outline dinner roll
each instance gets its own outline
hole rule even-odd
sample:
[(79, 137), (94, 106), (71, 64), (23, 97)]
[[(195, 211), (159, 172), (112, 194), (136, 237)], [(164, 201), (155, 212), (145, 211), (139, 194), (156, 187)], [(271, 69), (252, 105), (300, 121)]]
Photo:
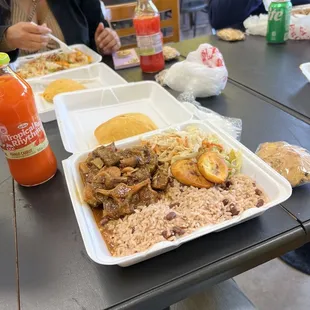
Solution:
[(149, 117), (143, 114), (139, 113), (129, 113), (127, 114), (120, 115), (111, 119), (97, 127), (94, 133), (96, 138), (100, 144), (107, 144), (123, 139), (137, 135), (157, 129), (157, 127)]

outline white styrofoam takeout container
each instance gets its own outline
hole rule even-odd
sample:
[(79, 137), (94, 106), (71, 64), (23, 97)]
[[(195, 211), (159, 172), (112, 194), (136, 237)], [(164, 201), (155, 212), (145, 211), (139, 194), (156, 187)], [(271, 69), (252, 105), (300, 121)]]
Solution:
[[(19, 67), (24, 64), (33, 60), (33, 59), (52, 54), (59, 52), (61, 52), (61, 49), (57, 49), (49, 51), (46, 52), (33, 54), (21, 57), (18, 58), (15, 62), (10, 65), (13, 70), (18, 70)], [(73, 45), (70, 45), (70, 48), (75, 49), (79, 49), (79, 50), (87, 55), (92, 57), (92, 61), (91, 64), (101, 62), (102, 58), (102, 56), (97, 53), (87, 46), (83, 44), (77, 44)], [(40, 78), (47, 76), (51, 77), (52, 76), (58, 73), (59, 72), (54, 72), (56, 73), (51, 73), (46, 75), (40, 76)], [(32, 78), (26, 79), (27, 82), (31, 81), (39, 77), (37, 77)], [(72, 69), (62, 70), (64, 71), (68, 71), (76, 69), (74, 68), (70, 68)], [(84, 65), (86, 66), (90, 65), (88, 64), (89, 65)]]
[[(208, 225), (197, 230), (189, 235), (182, 237), (175, 241), (165, 241), (156, 244), (146, 251), (125, 257), (112, 257), (101, 235), (94, 218), (91, 209), (83, 200), (83, 184), (79, 173), (78, 166), (81, 161), (85, 160), (90, 150), (81, 153), (75, 154), (63, 161), (64, 172), (73, 206), (87, 252), (91, 259), (100, 264), (109, 265), (119, 265), (123, 267), (129, 266), (151, 258), (172, 250), (187, 242), (212, 232), (220, 231), (258, 216), (270, 208), (279, 204), (289, 198), (292, 192), (289, 182), (238, 141), (212, 125), (207, 121), (194, 121), (192, 120), (179, 125), (175, 125), (165, 129), (162, 129), (143, 135), (143, 137), (148, 137), (162, 132), (168, 129), (184, 130), (188, 125), (196, 125), (205, 132), (215, 134), (219, 137), (221, 143), (227, 148), (232, 148), (240, 150), (243, 156), (243, 164), (241, 172), (253, 178), (269, 197), (269, 202), (261, 208), (253, 208), (246, 211), (230, 220), (214, 225)], [(115, 143), (118, 148), (124, 148), (139, 144), (141, 136), (132, 138)]]
[(303, 74), (305, 75), (309, 82), (310, 82), (310, 62), (308, 63), (304, 63), (300, 65), (300, 68)]
[[(56, 119), (54, 104), (47, 102), (42, 96), (47, 84), (52, 82), (58, 79), (68, 79), (85, 80), (85, 82), (81, 81), (80, 83), (84, 85), (88, 89), (100, 88), (105, 87), (117, 85), (128, 84), (125, 80), (113, 70), (109, 67), (103, 63), (94, 64), (76, 68), (74, 69), (61, 71), (52, 75), (53, 76), (48, 76), (32, 79), (28, 82), (32, 88), (34, 95), (36, 104), (41, 121), (45, 123), (52, 121)], [(89, 79), (91, 81), (86, 81)]]
[(140, 82), (98, 89), (80, 91), (77, 93), (69, 93), (57, 95), (54, 99), (55, 111), (62, 140), (65, 148), (68, 152), (75, 153), (90, 150), (99, 145), (93, 133), (99, 125), (118, 115), (126, 113), (142, 113), (150, 117), (158, 128), (163, 128), (173, 124), (181, 123), (192, 119), (192, 114), (175, 98), (157, 83), (150, 81), (145, 82)]

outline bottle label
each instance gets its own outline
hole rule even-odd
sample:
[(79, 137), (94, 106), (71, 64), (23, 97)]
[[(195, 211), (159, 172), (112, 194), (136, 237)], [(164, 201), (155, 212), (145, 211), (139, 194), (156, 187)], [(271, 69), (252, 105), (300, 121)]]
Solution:
[(25, 122), (15, 125), (7, 127), (0, 123), (0, 146), (8, 159), (22, 159), (30, 157), (35, 155), (46, 149), (48, 145), (48, 141), (42, 124), (40, 120), (36, 117), (30, 122)]
[(139, 52), (140, 56), (149, 56), (157, 54), (163, 51), (162, 37), (161, 33), (156, 33), (156, 34), (144, 36), (137, 36), (137, 45), (139, 49)]

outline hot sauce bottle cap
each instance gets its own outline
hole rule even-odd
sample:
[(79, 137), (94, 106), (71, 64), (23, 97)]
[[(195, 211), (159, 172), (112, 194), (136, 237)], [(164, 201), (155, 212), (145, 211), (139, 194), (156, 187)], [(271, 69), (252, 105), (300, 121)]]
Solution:
[(5, 65), (9, 64), (10, 60), (10, 58), (8, 54), (1, 52), (0, 53), (0, 65)]

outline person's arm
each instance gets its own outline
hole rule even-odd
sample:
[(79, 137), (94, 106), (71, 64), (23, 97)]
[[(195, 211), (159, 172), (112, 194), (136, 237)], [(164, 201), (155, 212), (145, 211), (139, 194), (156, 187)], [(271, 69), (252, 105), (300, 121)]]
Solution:
[(37, 51), (44, 47), (48, 44), (49, 39), (46, 35), (52, 31), (45, 26), (41, 26), (37, 25), (27, 22), (20, 22), (10, 26), (0, 25), (0, 42), (4, 49), (3, 51), (8, 53), (11, 59), (11, 61), (15, 61), (18, 55), (18, 50), (21, 49), (31, 51)]
[(90, 47), (95, 50), (97, 49), (97, 48), (95, 40), (95, 34), (98, 26), (101, 21), (106, 29), (110, 26), (104, 18), (101, 9), (100, 1), (98, 0), (81, 0), (80, 3), (81, 9), (85, 16), (88, 22), (89, 28)]
[(81, 8), (85, 16), (88, 21), (89, 28), (90, 46), (101, 54), (104, 55), (110, 54), (117, 51), (121, 46), (119, 37), (115, 31), (109, 28), (109, 26), (107, 22), (104, 18), (102, 14), (100, 2), (99, 0), (81, 0)]
[(17, 59), (19, 51), (18, 49), (11, 50), (8, 45), (5, 39), (5, 33), (9, 26), (1, 25), (0, 28), (0, 52), (5, 52), (9, 55), (11, 63), (12, 62), (13, 62)]
[(5, 36), (6, 32), (10, 25), (9, 26), (7, 22), (10, 14), (9, 10), (10, 6), (10, 1), (2, 1), (2, 5), (0, 7), (0, 52), (4, 52), (8, 53), (11, 60), (11, 62), (13, 62), (17, 59), (18, 55), (18, 50), (12, 49), (14, 50), (11, 49), (7, 41)]
[(216, 29), (220, 29), (230, 27), (237, 24), (243, 23), (244, 20), (251, 15), (252, 12), (259, 8), (262, 4), (262, 0), (210, 0), (209, 7), (209, 15), (211, 26)]

